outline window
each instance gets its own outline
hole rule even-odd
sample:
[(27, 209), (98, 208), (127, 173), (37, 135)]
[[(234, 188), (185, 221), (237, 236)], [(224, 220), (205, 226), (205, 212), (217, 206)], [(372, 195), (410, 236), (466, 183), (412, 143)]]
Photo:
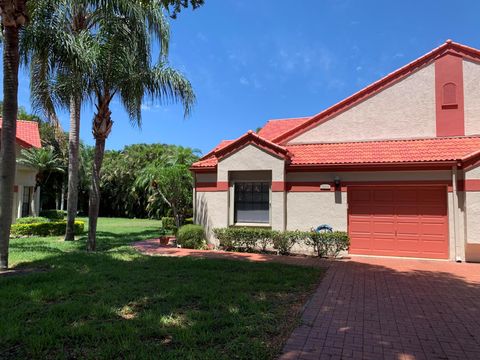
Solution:
[(32, 199), (33, 189), (33, 187), (24, 187), (22, 203), (22, 217), (26, 217), (30, 215), (30, 207)]
[(267, 182), (235, 182), (234, 201), (234, 223), (269, 223), (270, 193), (270, 184)]

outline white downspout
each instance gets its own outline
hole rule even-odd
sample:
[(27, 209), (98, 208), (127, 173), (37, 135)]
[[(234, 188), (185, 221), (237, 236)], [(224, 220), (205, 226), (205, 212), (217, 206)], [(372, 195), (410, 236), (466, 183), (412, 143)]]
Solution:
[(458, 250), (459, 238), (459, 231), (458, 226), (459, 228), (458, 209), (458, 195), (457, 191), (458, 172), (457, 165), (452, 166), (452, 201), (453, 219), (454, 241), (454, 257), (455, 261), (460, 262), (462, 261), (462, 257), (459, 254)]

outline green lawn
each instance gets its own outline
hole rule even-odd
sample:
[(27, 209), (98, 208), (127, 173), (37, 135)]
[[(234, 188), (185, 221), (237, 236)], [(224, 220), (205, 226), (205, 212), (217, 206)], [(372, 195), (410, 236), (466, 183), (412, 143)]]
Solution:
[(40, 270), (26, 274), (0, 277), (0, 359), (21, 358), (87, 358), (238, 359), (263, 359), (274, 358), (280, 350), (283, 342), (298, 321), (298, 309), (319, 280), (321, 270), (276, 264), (254, 263), (236, 261), (142, 256), (127, 245), (132, 242), (156, 236), (160, 222), (150, 220), (100, 219), (98, 229), (98, 252), (89, 254), (84, 251), (85, 239), (65, 244), (60, 238), (37, 238), (17, 239), (11, 240), (11, 266)]

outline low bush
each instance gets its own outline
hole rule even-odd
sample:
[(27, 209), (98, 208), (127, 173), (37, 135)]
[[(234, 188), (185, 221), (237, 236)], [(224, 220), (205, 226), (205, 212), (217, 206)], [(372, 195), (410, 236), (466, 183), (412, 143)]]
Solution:
[(199, 225), (187, 224), (189, 225), (184, 225), (179, 228), (176, 236), (177, 244), (178, 244), (185, 248), (198, 249), (202, 249), (206, 247), (205, 233), (203, 227)]
[(51, 220), (63, 220), (66, 214), (66, 211), (62, 210), (45, 210), (40, 212), (40, 216), (43, 217), (47, 218)]
[[(66, 221), (54, 221), (50, 222), (46, 222), (30, 223), (26, 224), (18, 223), (12, 225), (11, 232), (11, 236), (60, 236), (65, 234), (66, 225)], [(74, 230), (76, 235), (83, 233), (85, 224), (83, 221), (75, 221)]]
[(349, 238), (347, 232), (338, 231), (333, 232), (311, 232), (305, 242), (307, 245), (312, 246), (314, 250), (319, 257), (337, 257), (341, 251), (345, 251), (348, 250), (349, 244)]
[(313, 232), (291, 231), (286, 231), (282, 232), (268, 229), (239, 227), (213, 229), (214, 235), (219, 241), (222, 248), (228, 251), (245, 251), (250, 252), (256, 250), (266, 251), (271, 245), (280, 255), (288, 255), (295, 244), (303, 244), (312, 247), (315, 253), (321, 257), (337, 257), (341, 251), (348, 250), (349, 244), (349, 238), (347, 233), (338, 231), (321, 233)]
[(50, 219), (49, 219), (45, 217), (22, 217), (24, 218), (19, 218), (16, 220), (16, 224), (22, 224), (41, 223), (50, 222)]
[(306, 236), (305, 232), (297, 231), (286, 231), (284, 232), (280, 232), (274, 237), (273, 242), (273, 247), (277, 250), (279, 254), (284, 255), (288, 255), (294, 245), (301, 242)]
[(172, 217), (162, 217), (161, 219), (163, 228), (168, 231), (172, 231), (174, 234), (177, 230), (175, 219)]

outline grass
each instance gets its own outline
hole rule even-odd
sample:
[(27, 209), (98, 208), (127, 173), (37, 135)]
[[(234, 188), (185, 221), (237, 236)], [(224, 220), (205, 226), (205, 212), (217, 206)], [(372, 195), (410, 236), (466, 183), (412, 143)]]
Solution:
[(319, 280), (320, 270), (278, 264), (254, 263), (228, 260), (152, 257), (141, 255), (127, 245), (131, 242), (154, 237), (158, 234), (159, 222), (150, 220), (100, 219), (98, 229), (98, 252), (85, 253), (85, 239), (67, 243), (58, 238), (35, 238), (15, 239), (11, 241), (11, 264), (16, 267), (43, 270), (14, 276), (0, 276), (0, 359), (16, 358), (69, 359), (77, 358), (191, 359), (267, 359), (276, 357), (284, 341), (298, 321), (298, 309)]

